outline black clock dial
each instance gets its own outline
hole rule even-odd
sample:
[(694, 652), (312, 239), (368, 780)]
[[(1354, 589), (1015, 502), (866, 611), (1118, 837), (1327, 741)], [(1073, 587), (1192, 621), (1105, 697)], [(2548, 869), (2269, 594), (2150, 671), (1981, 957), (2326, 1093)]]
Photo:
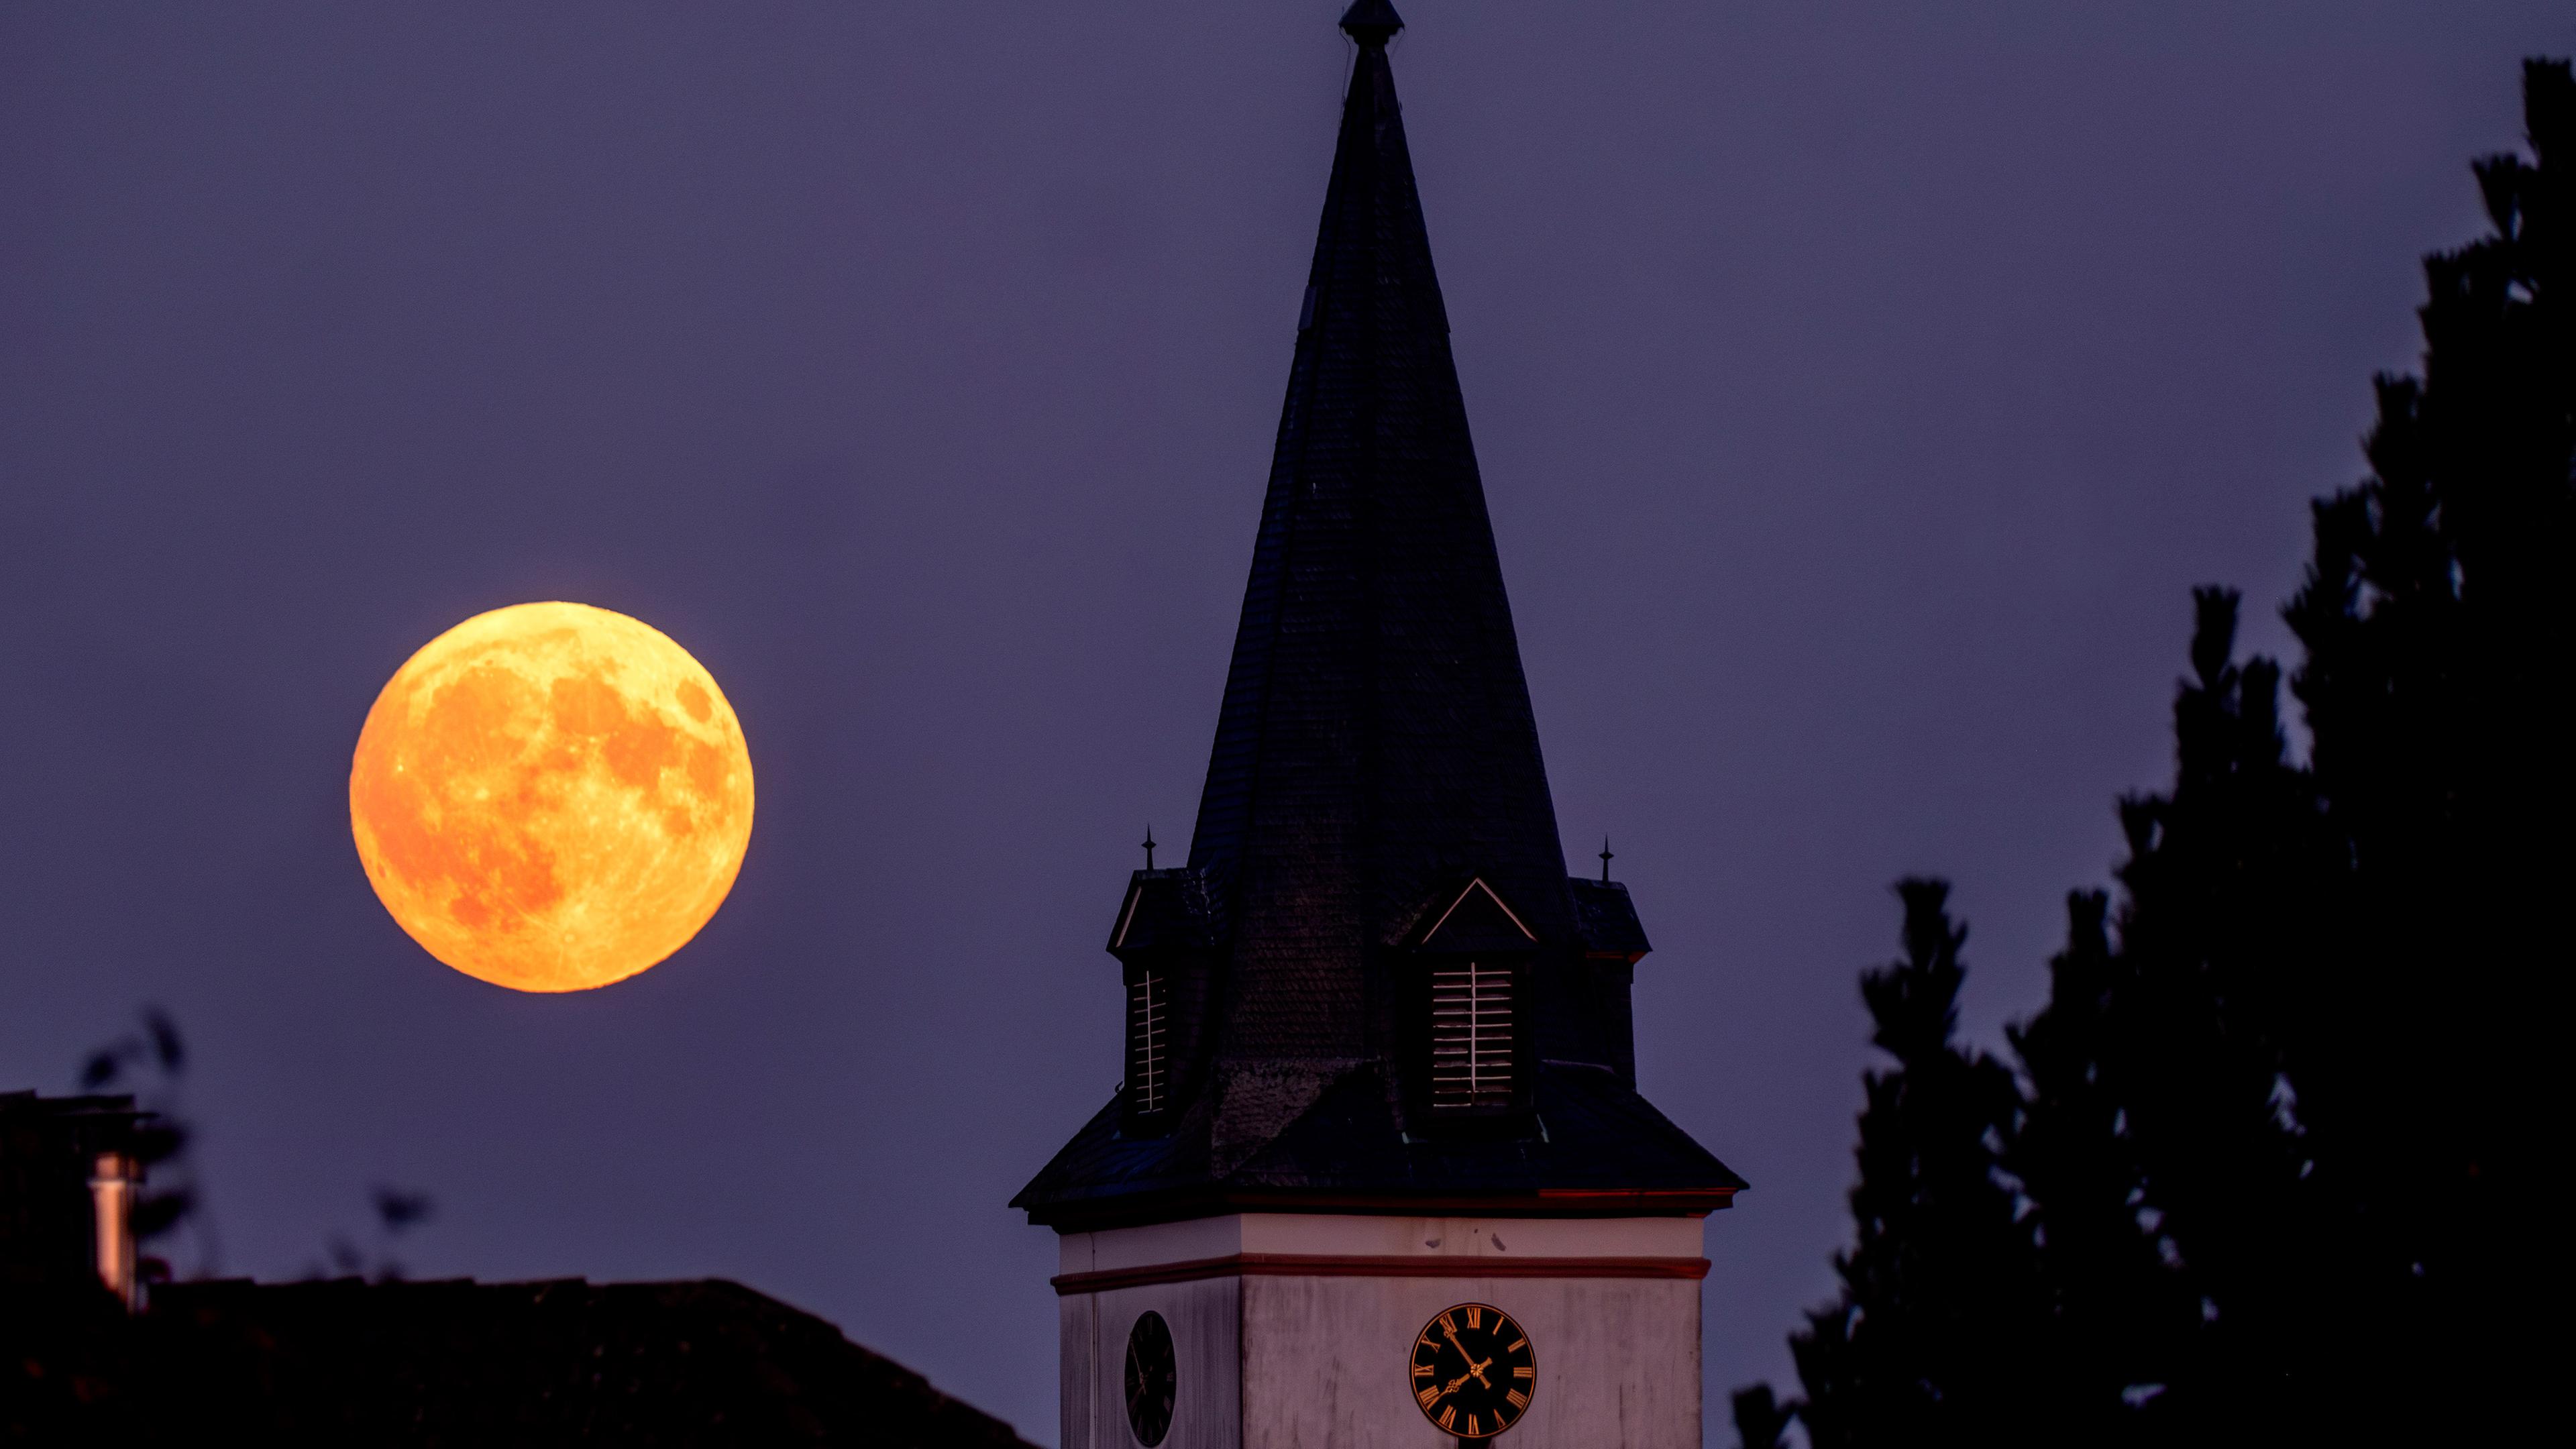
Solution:
[(1124, 1382), (1126, 1407), (1131, 1427), (1138, 1441), (1148, 1449), (1159, 1444), (1169, 1431), (1176, 1397), (1177, 1369), (1173, 1341), (1167, 1324), (1158, 1313), (1148, 1311), (1139, 1318), (1131, 1330), (1126, 1356)]
[(1501, 1310), (1485, 1304), (1468, 1303), (1446, 1309), (1427, 1324), (1411, 1346), (1408, 1364), (1410, 1390), (1425, 1416), (1443, 1432), (1468, 1440), (1492, 1438), (1518, 1423), (1536, 1390), (1535, 1356), (1526, 1330)]

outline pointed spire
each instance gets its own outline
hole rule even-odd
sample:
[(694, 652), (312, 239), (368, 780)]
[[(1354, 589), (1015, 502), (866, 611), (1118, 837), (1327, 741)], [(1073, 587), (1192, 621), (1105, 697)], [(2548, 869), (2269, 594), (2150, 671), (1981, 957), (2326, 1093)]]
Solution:
[(1436, 896), (1481, 877), (1547, 942), (1571, 939), (1572, 908), (1557, 830), (1383, 37), (1397, 24), (1391, 7), (1365, 0), (1343, 22), (1362, 41), (1349, 85), (1231, 668), (1189, 860), (1215, 887), (1234, 936), (1232, 1045), (1251, 1055), (1365, 1056), (1364, 958), (1395, 943)]
[[(1456, 1211), (1462, 1201), (1537, 1212), (1591, 1213), (1632, 1193), (1661, 1213), (1722, 1208), (1744, 1183), (1636, 1095), (1629, 971), (1650, 949), (1624, 888), (1567, 875), (1385, 46), (1402, 23), (1384, 0), (1359, 0), (1342, 19), (1357, 45), (1236, 640), (1187, 866), (1132, 876), (1108, 944), (1123, 969), (1169, 981), (1170, 1107), (1141, 1113), (1130, 1090), (1103, 1107), (1014, 1200), (1036, 1221), (1079, 1232), (1303, 1201), (1327, 1210)], [(1433, 953), (1497, 945), (1515, 962), (1516, 1076), (1527, 1096), (1506, 1112), (1437, 1126), (1430, 1059), (1409, 1025), (1429, 1004)]]
[(1383, 49), (1393, 35), (1402, 29), (1404, 23), (1389, 0), (1354, 0), (1340, 20), (1340, 27), (1363, 47)]

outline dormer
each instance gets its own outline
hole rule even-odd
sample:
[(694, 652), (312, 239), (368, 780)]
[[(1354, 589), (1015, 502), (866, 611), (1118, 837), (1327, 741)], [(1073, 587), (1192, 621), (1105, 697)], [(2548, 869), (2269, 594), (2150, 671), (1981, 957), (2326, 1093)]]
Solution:
[(1196, 1059), (1197, 1030), (1203, 1019), (1213, 932), (1206, 894), (1199, 873), (1185, 868), (1134, 871), (1106, 949), (1121, 962), (1125, 1003), (1122, 1120), (1138, 1135), (1153, 1135), (1167, 1129)]
[(1433, 1122), (1505, 1115), (1527, 1106), (1535, 1066), (1531, 1028), (1539, 939), (1526, 922), (1483, 878), (1474, 878), (1428, 913), (1408, 952), (1401, 987), (1408, 1004), (1411, 1097)]
[(1568, 881), (1580, 946), (1579, 956), (1565, 968), (1568, 979), (1562, 997), (1565, 1007), (1555, 1014), (1539, 1046), (1542, 1059), (1588, 1062), (1609, 1068), (1629, 1087), (1636, 1085), (1632, 993), (1635, 966), (1651, 949), (1625, 885), (1612, 881), (1574, 877)]

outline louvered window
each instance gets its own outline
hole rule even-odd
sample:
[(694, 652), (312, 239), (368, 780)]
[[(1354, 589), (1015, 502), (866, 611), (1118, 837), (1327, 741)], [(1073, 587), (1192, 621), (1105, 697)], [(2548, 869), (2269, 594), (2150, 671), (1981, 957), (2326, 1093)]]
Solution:
[(1513, 974), (1509, 966), (1467, 963), (1452, 967), (1437, 967), (1431, 971), (1431, 1092), (1434, 1109), (1458, 1109), (1509, 1105), (1512, 1099), (1514, 1051)]
[(1146, 971), (1130, 986), (1129, 1041), (1129, 1080), (1132, 1106), (1139, 1112), (1154, 1113), (1165, 1108), (1168, 1094), (1168, 984), (1164, 975)]

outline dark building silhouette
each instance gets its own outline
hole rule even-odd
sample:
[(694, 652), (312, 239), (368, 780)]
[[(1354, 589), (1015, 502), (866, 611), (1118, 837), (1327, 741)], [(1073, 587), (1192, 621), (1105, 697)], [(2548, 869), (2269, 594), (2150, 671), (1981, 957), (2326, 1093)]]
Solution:
[(851, 1342), (829, 1323), (738, 1284), (720, 1280), (595, 1285), (581, 1280), (486, 1284), (466, 1280), (374, 1283), (348, 1279), (298, 1284), (188, 1283), (154, 1288), (151, 1315), (163, 1340), (188, 1349), (163, 1355), (164, 1389), (201, 1414), (251, 1431), (348, 1443), (478, 1444), (574, 1439), (630, 1444), (836, 1444), (1024, 1449), (1012, 1427), (936, 1390), (920, 1375)]
[[(1647, 942), (1624, 886), (1567, 874), (1385, 47), (1402, 23), (1384, 0), (1360, 0), (1341, 21), (1357, 46), (1242, 613), (1187, 865), (1135, 872), (1110, 932), (1128, 1004), (1125, 1084), (1013, 1201), (1065, 1242), (1065, 1445), (1124, 1445), (1143, 1430), (1112, 1402), (1130, 1322), (1168, 1324), (1182, 1360), (1174, 1411), (1192, 1443), (1380, 1442), (1423, 1431), (1400, 1357), (1422, 1321), (1412, 1300), (1472, 1295), (1493, 1271), (1581, 1283), (1700, 1273), (1699, 1220), (1745, 1184), (1637, 1094), (1629, 990)], [(1696, 1281), (1648, 1301), (1642, 1290), (1527, 1310), (1561, 1320), (1522, 1442), (1698, 1443)], [(1270, 1281), (1329, 1277), (1413, 1286), (1314, 1298), (1281, 1323), (1259, 1322)], [(1508, 1245), (1516, 1236), (1547, 1255), (1469, 1264), (1401, 1260), (1470, 1240)], [(1592, 1331), (1653, 1343), (1626, 1369), (1574, 1341)], [(1589, 1416), (1622, 1394), (1663, 1408), (1625, 1427)], [(1378, 1378), (1325, 1361), (1343, 1350), (1384, 1354)], [(1301, 1364), (1271, 1383), (1243, 1364)], [(1393, 1332), (1381, 1351), (1354, 1340)]]
[(277, 1284), (234, 1280), (137, 1285), (128, 1213), (139, 1181), (137, 1138), (151, 1126), (127, 1096), (49, 1098), (0, 1093), (0, 1439), (37, 1443), (214, 1441), (481, 1446), (594, 1440), (639, 1445), (854, 1444), (900, 1449), (1026, 1449), (1010, 1426), (934, 1389), (919, 1375), (848, 1340), (832, 1325), (738, 1284), (718, 1280), (596, 1285), (577, 1279), (527, 1283), (335, 1280)]
[(121, 1302), (135, 1301), (136, 1259), (128, 1219), (132, 1190), (139, 1178), (138, 1136), (146, 1119), (128, 1095), (96, 1095), (50, 1098), (25, 1091), (0, 1094), (0, 1301), (27, 1305), (61, 1295), (94, 1296), (102, 1287)]

